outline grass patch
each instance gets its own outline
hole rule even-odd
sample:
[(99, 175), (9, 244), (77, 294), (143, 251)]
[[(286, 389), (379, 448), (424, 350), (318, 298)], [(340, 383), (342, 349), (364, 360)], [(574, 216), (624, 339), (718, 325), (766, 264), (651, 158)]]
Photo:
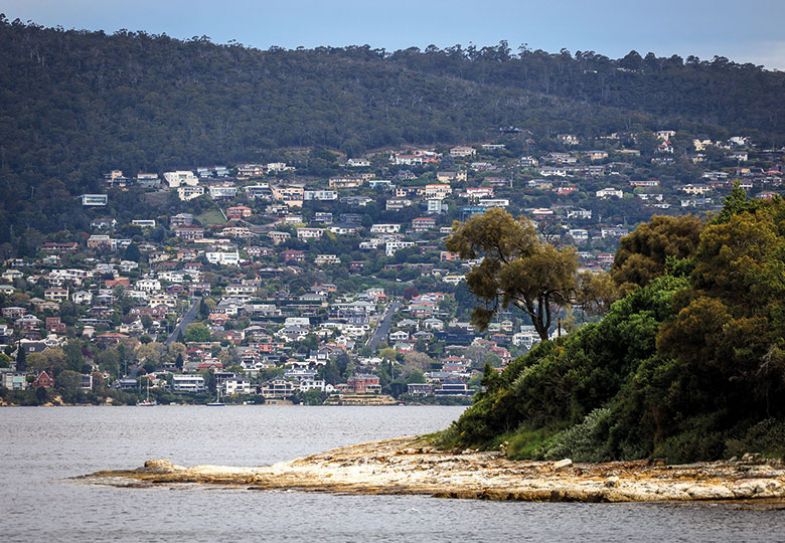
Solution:
[(220, 211), (216, 209), (211, 209), (201, 214), (196, 217), (200, 224), (207, 227), (215, 225), (222, 225), (227, 222), (224, 218)]

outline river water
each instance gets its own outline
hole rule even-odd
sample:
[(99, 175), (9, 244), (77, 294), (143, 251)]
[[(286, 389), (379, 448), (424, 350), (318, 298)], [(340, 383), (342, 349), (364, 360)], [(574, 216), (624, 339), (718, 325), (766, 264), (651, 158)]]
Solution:
[(170, 542), (306, 541), (310, 542), (421, 541), (425, 542), (516, 541), (647, 541), (666, 542), (785, 541), (785, 511), (704, 504), (573, 504), (493, 502), (437, 499), (424, 496), (354, 496), (296, 492), (265, 492), (186, 485), (170, 488), (127, 489), (78, 483), (68, 478), (104, 469), (137, 467), (147, 459), (165, 457), (179, 464), (262, 465), (357, 442), (432, 431), (443, 428), (463, 410), (459, 407), (302, 407), (232, 406), (217, 408), (194, 406), (146, 407), (0, 408), (0, 541), (4, 543), (61, 541)]

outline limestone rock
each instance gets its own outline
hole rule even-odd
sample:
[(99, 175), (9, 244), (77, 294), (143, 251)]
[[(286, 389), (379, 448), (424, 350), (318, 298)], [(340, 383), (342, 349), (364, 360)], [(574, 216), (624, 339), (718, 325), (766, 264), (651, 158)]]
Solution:
[(152, 459), (146, 461), (144, 465), (145, 471), (157, 473), (170, 473), (175, 471), (175, 467), (171, 461), (167, 459)]

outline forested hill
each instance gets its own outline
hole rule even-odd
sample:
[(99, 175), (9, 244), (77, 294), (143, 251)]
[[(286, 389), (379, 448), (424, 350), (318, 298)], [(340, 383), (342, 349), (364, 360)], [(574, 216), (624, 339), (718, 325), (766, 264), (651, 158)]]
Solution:
[(393, 53), (362, 47), (259, 51), (236, 45), (215, 45), (206, 38), (183, 41), (140, 33), (105, 33), (51, 29), (0, 19), (0, 194), (6, 218), (0, 217), (0, 242), (8, 241), (9, 225), (30, 226), (33, 215), (43, 211), (51, 217), (62, 211), (54, 204), (67, 196), (97, 188), (99, 174), (113, 167), (136, 171), (275, 158), (274, 149), (292, 146), (325, 146), (353, 154), (387, 145), (491, 141), (503, 125), (528, 129), (538, 138), (565, 131), (586, 135), (639, 128), (673, 128), (716, 137), (742, 132), (765, 144), (785, 142), (785, 74), (717, 59), (707, 62), (631, 54), (617, 61), (591, 53), (512, 52), (503, 44), (487, 48), (409, 49)]

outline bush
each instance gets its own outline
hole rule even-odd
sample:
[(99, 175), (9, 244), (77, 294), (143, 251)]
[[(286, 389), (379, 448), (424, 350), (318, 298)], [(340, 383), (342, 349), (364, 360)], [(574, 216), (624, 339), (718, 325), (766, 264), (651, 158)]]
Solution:
[(571, 427), (555, 435), (542, 455), (544, 459), (555, 460), (563, 458), (570, 458), (575, 461), (590, 462), (597, 462), (611, 460), (611, 455), (607, 448), (607, 437), (611, 414), (611, 408), (598, 408), (587, 415), (582, 422)]

